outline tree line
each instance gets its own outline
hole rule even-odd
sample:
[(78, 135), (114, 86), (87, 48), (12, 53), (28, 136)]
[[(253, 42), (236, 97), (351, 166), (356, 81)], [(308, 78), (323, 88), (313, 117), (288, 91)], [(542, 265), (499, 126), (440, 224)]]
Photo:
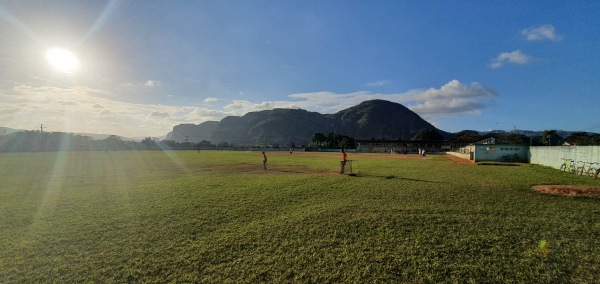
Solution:
[(557, 130), (546, 130), (540, 135), (526, 135), (519, 133), (499, 133), (480, 135), (477, 131), (466, 130), (457, 133), (453, 140), (456, 142), (471, 143), (495, 136), (497, 144), (516, 144), (538, 146), (557, 146), (565, 144), (570, 145), (585, 146), (600, 145), (600, 134), (583, 132), (574, 132), (565, 137), (560, 136)]
[(106, 151), (129, 150), (212, 150), (226, 149), (255, 148), (278, 148), (282, 147), (287, 148), (296, 148), (295, 144), (292, 142), (288, 145), (280, 146), (279, 144), (273, 145), (238, 145), (226, 142), (215, 144), (205, 140), (198, 142), (180, 142), (169, 140), (158, 141), (151, 137), (147, 137), (140, 141), (125, 140), (115, 134), (102, 139), (95, 139), (91, 137), (72, 133), (31, 131), (22, 131), (9, 134), (0, 135), (0, 152), (25, 152), (48, 151)]
[(135, 141), (122, 140), (119, 136), (112, 135), (104, 139), (93, 139), (92, 137), (70, 133), (56, 132), (26, 131), (22, 131), (0, 136), (0, 152), (19, 152), (42, 151), (98, 151), (121, 150), (143, 150), (148, 149), (148, 144)]
[[(169, 140), (157, 141), (149, 136), (140, 141), (123, 140), (120, 136), (112, 135), (103, 139), (97, 139), (87, 136), (69, 133), (32, 131), (23, 131), (4, 135), (0, 135), (0, 152), (60, 151), (104, 151), (127, 150), (163, 150), (167, 149), (180, 150), (245, 148), (252, 147), (260, 148), (264, 147), (277, 148), (293, 148), (299, 147), (292, 142), (287, 145), (259, 145), (253, 146), (232, 144), (225, 142), (214, 144), (205, 140), (196, 143), (192, 142), (178, 142)], [(494, 136), (497, 144), (515, 144), (539, 146), (555, 146), (565, 144), (582, 146), (589, 145), (600, 145), (600, 134), (583, 132), (574, 132), (565, 138), (561, 137), (556, 130), (545, 130), (541, 136), (526, 135), (515, 133), (489, 134), (481, 135), (476, 131), (467, 130), (456, 133), (452, 141), (462, 143), (473, 143)], [(309, 140), (308, 148), (317, 148), (338, 149), (343, 148), (352, 149), (358, 146), (354, 138), (332, 132), (326, 135), (322, 133), (314, 133)], [(422, 129), (410, 140), (417, 141), (440, 141), (445, 139), (436, 131), (429, 129)], [(304, 148), (305, 144), (298, 146)]]

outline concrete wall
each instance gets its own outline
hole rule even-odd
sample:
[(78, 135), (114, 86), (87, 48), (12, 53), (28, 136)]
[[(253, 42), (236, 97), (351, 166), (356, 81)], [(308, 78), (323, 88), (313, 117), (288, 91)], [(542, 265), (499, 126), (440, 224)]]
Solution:
[(577, 166), (577, 161), (588, 162), (600, 162), (600, 146), (533, 146), (529, 148), (529, 159), (531, 164), (536, 164), (553, 167), (559, 169), (563, 162), (563, 158), (575, 160)]
[(474, 162), (489, 161), (502, 161), (502, 156), (509, 155), (518, 154), (518, 161), (523, 162), (528, 160), (528, 154), (529, 145), (515, 145), (493, 144), (476, 144), (474, 154)]
[(378, 146), (360, 145), (356, 150), (357, 152), (372, 153), (390, 153), (390, 151), (393, 153), (397, 153), (398, 150), (401, 153), (406, 150), (410, 154), (418, 153), (419, 149), (426, 149), (426, 154), (431, 153), (438, 153), (445, 152), (440, 148), (434, 148), (430, 147), (424, 148), (420, 148), (417, 146), (406, 146), (390, 147)]

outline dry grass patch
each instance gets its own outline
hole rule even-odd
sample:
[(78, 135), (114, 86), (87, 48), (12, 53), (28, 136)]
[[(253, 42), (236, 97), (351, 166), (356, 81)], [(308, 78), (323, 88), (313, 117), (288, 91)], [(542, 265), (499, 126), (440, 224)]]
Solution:
[(443, 155), (448, 159), (454, 162), (454, 163), (465, 164), (472, 164), (473, 162), (473, 161), (466, 159), (455, 156), (448, 154)]
[(573, 185), (537, 185), (532, 187), (534, 190), (543, 194), (548, 194), (570, 196), (575, 196), (596, 197), (596, 198), (600, 197), (600, 187), (591, 186)]

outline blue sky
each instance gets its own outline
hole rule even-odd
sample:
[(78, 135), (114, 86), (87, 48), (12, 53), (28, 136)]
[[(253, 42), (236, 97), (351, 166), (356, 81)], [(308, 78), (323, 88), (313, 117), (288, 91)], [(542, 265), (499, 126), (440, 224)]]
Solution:
[[(332, 114), (370, 99), (383, 99), (403, 104), (437, 127), (446, 131), (504, 129), (542, 130), (549, 129), (600, 132), (600, 16), (600, 1), (260, 1), (256, 0), (198, 1), (0, 1), (0, 126), (23, 129), (38, 129), (42, 123), (48, 131), (103, 133), (132, 137), (165, 135), (176, 124), (219, 120), (226, 116), (273, 108), (297, 108)], [(73, 56), (52, 65), (47, 53), (53, 48), (60, 48)]]

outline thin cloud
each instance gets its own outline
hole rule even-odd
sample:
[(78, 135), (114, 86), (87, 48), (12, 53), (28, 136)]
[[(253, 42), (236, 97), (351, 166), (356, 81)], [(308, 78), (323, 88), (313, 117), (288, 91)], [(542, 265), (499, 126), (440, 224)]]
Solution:
[(163, 112), (156, 111), (152, 112), (149, 116), (154, 117), (169, 117), (170, 115), (169, 113)]
[(512, 52), (504, 52), (499, 54), (496, 58), (492, 59), (489, 65), (490, 68), (495, 69), (502, 67), (505, 63), (516, 64), (520, 65), (529, 63), (533, 58), (523, 53), (519, 50), (516, 50)]
[(482, 109), (486, 107), (485, 104), (475, 100), (461, 99), (455, 99), (457, 98), (444, 101), (427, 101), (410, 107), (411, 110), (425, 117), (436, 116), (443, 114), (480, 114)]
[(143, 86), (150, 88), (152, 88), (156, 86), (156, 85), (155, 81), (149, 80), (145, 83), (145, 85)]
[(244, 114), (249, 112), (256, 111), (267, 110), (271, 110), (274, 108), (289, 108), (288, 104), (284, 106), (285, 102), (272, 102), (252, 103), (248, 101), (244, 100), (233, 100), (232, 102), (224, 107), (224, 109), (236, 113)]
[(361, 103), (366, 100), (381, 99), (403, 104), (420, 115), (432, 118), (448, 115), (477, 114), (487, 107), (486, 100), (490, 100), (498, 96), (497, 92), (478, 83), (466, 85), (457, 80), (453, 80), (438, 88), (418, 89), (396, 94), (388, 94), (365, 92), (358, 92), (343, 94), (328, 92), (305, 93), (289, 95), (294, 101), (274, 101), (255, 103), (243, 100), (233, 101), (224, 108), (236, 115), (242, 115), (248, 112), (273, 109), (274, 108), (298, 108), (323, 113), (334, 113)]
[(498, 96), (497, 92), (493, 89), (487, 88), (476, 82), (466, 85), (457, 80), (453, 80), (437, 89), (433, 88), (428, 89), (420, 93), (413, 97), (408, 106), (412, 110), (425, 118), (432, 119), (447, 115), (467, 115), (480, 114), (483, 109), (487, 107), (485, 101), (490, 100)]
[(366, 84), (365, 85), (369, 87), (379, 87), (389, 85), (393, 82), (392, 81), (386, 80), (382, 80), (380, 81), (370, 82)]
[(546, 24), (548, 25), (544, 25), (537, 27), (532, 27), (522, 30), (521, 33), (528, 41), (541, 41), (546, 40), (555, 41), (559, 41), (563, 38), (562, 35), (557, 34), (555, 27), (550, 24)]
[(494, 90), (486, 88), (476, 82), (471, 83), (470, 85), (466, 85), (457, 80), (452, 80), (438, 89), (431, 88), (417, 95), (417, 99), (420, 99), (426, 101), (447, 101), (452, 99), (491, 98), (498, 96)]
[(204, 103), (209, 103), (216, 102), (219, 100), (216, 98), (208, 97), (210, 98), (206, 98), (204, 101)]
[(134, 136), (163, 135), (172, 130), (173, 126), (184, 123), (197, 124), (206, 121), (218, 121), (229, 115), (243, 115), (249, 112), (279, 108), (303, 109), (326, 114), (330, 114), (357, 105), (366, 100), (381, 99), (399, 103), (404, 105), (430, 121), (449, 115), (469, 115), (478, 114), (488, 106), (487, 101), (492, 100), (498, 95), (495, 91), (476, 83), (464, 84), (455, 79), (437, 88), (415, 89), (400, 93), (390, 93), (356, 92), (339, 94), (331, 92), (320, 92), (293, 94), (288, 96), (289, 100), (281, 101), (266, 101), (257, 103), (245, 100), (234, 100), (219, 110), (197, 107), (129, 103), (106, 98), (105, 91), (80, 86), (71, 88), (41, 87), (18, 85), (11, 94), (0, 93), (0, 120), (6, 123), (7, 127), (27, 129), (34, 125), (41, 123), (52, 125), (55, 131), (116, 134), (130, 137)]
[[(24, 85), (14, 87), (12, 94), (0, 93), (0, 114), (0, 118), (8, 127), (25, 129), (29, 129), (33, 125), (41, 123), (54, 126), (52, 131), (117, 134), (130, 137), (134, 136), (163, 135), (172, 130), (173, 126), (183, 123), (199, 123), (209, 120), (219, 120), (231, 113), (193, 107), (130, 103), (103, 98), (106, 92), (81, 86), (69, 88), (47, 87), (39, 87)], [(13, 111), (1, 111), (7, 109), (13, 109)], [(19, 105), (18, 110), (13, 107)]]

